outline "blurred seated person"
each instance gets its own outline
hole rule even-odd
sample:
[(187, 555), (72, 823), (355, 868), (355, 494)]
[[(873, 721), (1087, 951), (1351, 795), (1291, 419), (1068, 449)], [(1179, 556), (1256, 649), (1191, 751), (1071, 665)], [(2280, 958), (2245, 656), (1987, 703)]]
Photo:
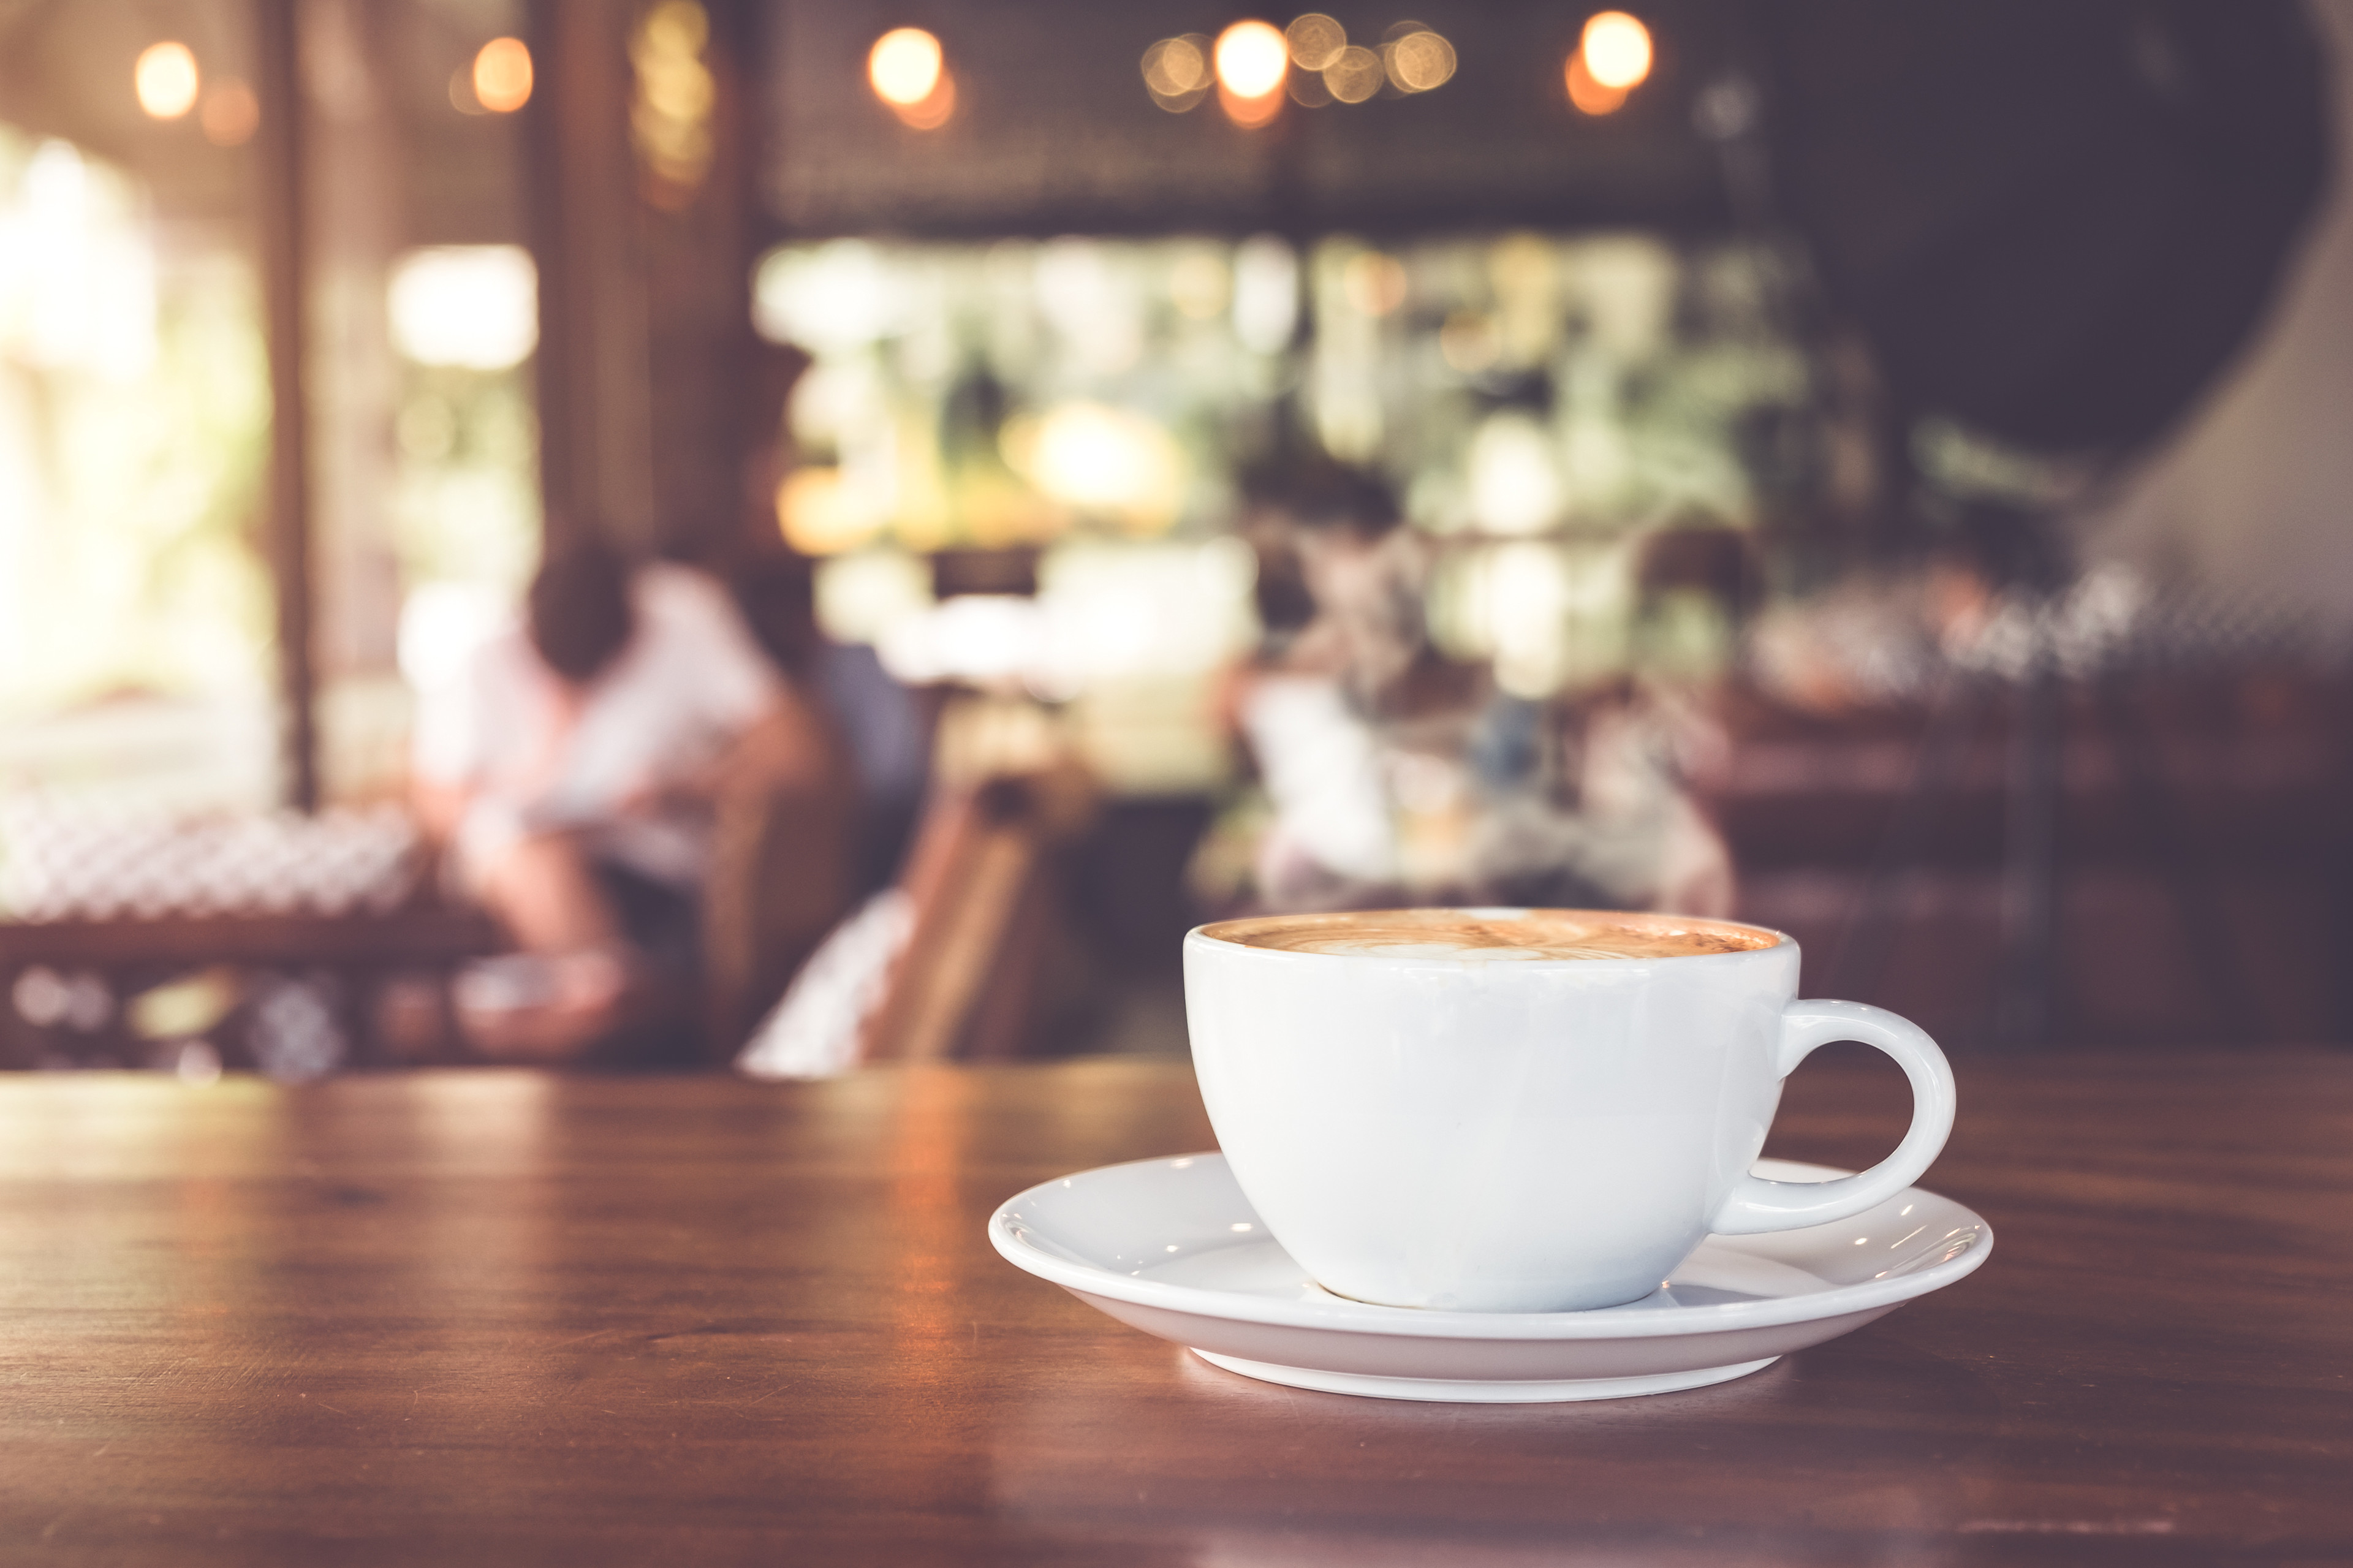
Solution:
[(1419, 878), (1401, 852), (1393, 790), (1398, 765), (1442, 793), (1441, 773), (1461, 757), (1488, 692), (1483, 670), (1445, 660), (1428, 641), (1422, 610), (1427, 541), (1406, 527), (1389, 489), (1372, 474), (1325, 462), (1247, 482), (1244, 531), (1259, 559), (1255, 590), (1265, 639), (1229, 684), (1228, 711), (1258, 771), (1270, 813), (1251, 858), (1256, 901), (1286, 910), (1398, 900)]
[(886, 672), (871, 647), (836, 642), (825, 634), (817, 616), (814, 563), (778, 537), (780, 494), (797, 460), (786, 412), (795, 390), (813, 361), (794, 345), (762, 342), (754, 348), (743, 410), (745, 429), (754, 436), (743, 470), (741, 531), (722, 570), (749, 631), (780, 672), (819, 708), (845, 743), (857, 800), (856, 880), (860, 893), (874, 892), (892, 881), (913, 829), (930, 773), (931, 715), (913, 695)]
[(690, 980), (695, 964), (696, 893), (708, 858), (712, 803), (723, 790), (821, 784), (839, 770), (838, 742), (757, 649), (723, 587), (702, 573), (663, 563), (633, 567), (608, 546), (585, 542), (551, 556), (530, 585), (522, 624), (484, 644), (453, 689), (428, 695), (418, 716), (416, 773), (419, 816), (448, 851), (453, 877), (498, 917), (522, 952), (460, 977), (459, 1024), (483, 1054), (509, 1059), (574, 1060), (659, 1005), (664, 986)]
[(859, 805), (858, 891), (868, 894), (888, 885), (897, 873), (930, 778), (931, 727), (918, 699), (886, 671), (872, 647), (836, 642), (822, 630), (816, 613), (813, 564), (808, 558), (780, 544), (763, 544), (741, 553), (726, 573), (736, 604), (753, 637), (796, 689), (807, 693), (843, 741)]
[(1362, 471), (1321, 463), (1258, 490), (1242, 529), (1259, 554), (1258, 595), (1266, 641), (1230, 682), (1227, 709), (1259, 773), (1264, 800), (1238, 813), (1250, 851), (1213, 839), (1201, 877), (1212, 903), (1276, 910), (1359, 908), (1404, 903), (1480, 903), (1667, 909), (1703, 915), (1730, 911), (1729, 858), (1687, 785), (1691, 728), (1677, 706), (1633, 681), (1614, 681), (1571, 697), (1538, 700), (1498, 689), (1486, 666), (1448, 658), (1430, 640), (1424, 612), (1435, 548), (1427, 535), (1407, 526), (1386, 484)]

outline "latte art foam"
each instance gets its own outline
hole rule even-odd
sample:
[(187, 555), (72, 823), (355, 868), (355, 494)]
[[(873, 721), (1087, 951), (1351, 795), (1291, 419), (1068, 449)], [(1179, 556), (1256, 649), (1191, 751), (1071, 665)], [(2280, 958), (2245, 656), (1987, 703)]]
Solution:
[(1335, 914), (1261, 917), (1220, 922), (1202, 928), (1204, 936), (1255, 948), (1324, 954), (1405, 958), (1452, 958), (1491, 961), (1660, 959), (1714, 955), (1770, 948), (1779, 940), (1768, 932), (1723, 922), (1662, 916), (1568, 910), (1409, 910)]

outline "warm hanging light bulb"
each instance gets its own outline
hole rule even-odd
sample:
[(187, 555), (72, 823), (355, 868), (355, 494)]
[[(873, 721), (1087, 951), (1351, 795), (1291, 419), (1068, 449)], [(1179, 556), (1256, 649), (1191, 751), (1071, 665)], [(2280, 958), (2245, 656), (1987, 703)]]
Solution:
[(201, 77), (195, 56), (185, 44), (169, 40), (150, 45), (138, 58), (134, 67), (134, 89), (142, 110), (156, 120), (174, 120), (185, 115), (197, 102)]
[(1598, 87), (1624, 93), (1641, 83), (1650, 74), (1653, 61), (1653, 45), (1650, 31), (1638, 18), (1620, 11), (1604, 11), (1588, 19), (1583, 30), (1579, 49), (1587, 74)]
[(1567, 95), (1576, 108), (1588, 115), (1599, 117), (1613, 113), (1624, 104), (1628, 96), (1626, 89), (1603, 87), (1595, 81), (1588, 70), (1585, 56), (1581, 48), (1571, 53), (1566, 67), (1565, 78)]
[(1248, 20), (1233, 24), (1219, 36), (1214, 51), (1215, 71), (1219, 83), (1234, 98), (1248, 100), (1267, 98), (1282, 88), (1289, 65), (1290, 47), (1282, 32), (1264, 21)]
[(873, 90), (888, 104), (906, 108), (924, 103), (940, 83), (944, 69), (944, 53), (938, 38), (925, 29), (902, 26), (884, 34), (871, 49), (867, 69)]
[(472, 68), (472, 81), (476, 97), (481, 107), (493, 112), (504, 113), (519, 110), (528, 101), (533, 88), (533, 67), (527, 46), (518, 38), (509, 37), (491, 39), (478, 51)]

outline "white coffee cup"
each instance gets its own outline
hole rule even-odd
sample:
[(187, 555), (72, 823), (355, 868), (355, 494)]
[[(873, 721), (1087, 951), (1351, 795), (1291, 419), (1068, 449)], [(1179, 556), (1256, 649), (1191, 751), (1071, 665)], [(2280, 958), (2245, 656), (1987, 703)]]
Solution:
[[(1576, 911), (1469, 910), (1321, 917), (1346, 945), (1352, 921), (1379, 936), (1382, 921), (1658, 921), (1657, 930), (1718, 934), (1735, 949), (1670, 957), (1554, 957), (1513, 951), (1371, 939), (1346, 951), (1288, 951), (1252, 944), (1267, 929), (1298, 925), (1282, 917), (1196, 928), (1185, 940), (1186, 995), (1194, 1061), (1208, 1112), (1235, 1178), (1271, 1235), (1326, 1289), (1357, 1300), (1404, 1307), (1478, 1311), (1548, 1311), (1609, 1307), (1649, 1295), (1707, 1233), (1750, 1234), (1823, 1224), (1872, 1207), (1913, 1184), (1941, 1151), (1956, 1110), (1951, 1069), (1929, 1036), (1897, 1015), (1858, 1003), (1796, 1000), (1799, 946), (1786, 935), (1727, 922)], [(1782, 1081), (1815, 1047), (1843, 1039), (1873, 1045), (1904, 1067), (1914, 1094), (1913, 1123), (1892, 1155), (1862, 1173), (1817, 1184), (1772, 1183), (1749, 1174), (1777, 1108)]]

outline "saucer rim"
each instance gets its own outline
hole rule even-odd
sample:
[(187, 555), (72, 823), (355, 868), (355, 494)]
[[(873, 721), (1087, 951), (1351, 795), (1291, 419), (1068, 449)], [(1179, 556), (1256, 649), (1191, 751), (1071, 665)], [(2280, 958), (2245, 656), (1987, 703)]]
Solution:
[[(1540, 1313), (1467, 1312), (1387, 1306), (1335, 1297), (1326, 1301), (1276, 1300), (1189, 1284), (1140, 1279), (1060, 1258), (1030, 1242), (1011, 1210), (1067, 1183), (1138, 1167), (1168, 1167), (1178, 1162), (1226, 1161), (1220, 1151), (1134, 1160), (1069, 1173), (1024, 1189), (999, 1205), (987, 1222), (989, 1241), (1001, 1257), (1018, 1268), (1071, 1290), (1159, 1309), (1269, 1326), (1421, 1338), (1550, 1341), (1659, 1338), (1782, 1326), (1902, 1304), (1953, 1284), (1979, 1268), (1992, 1253), (1995, 1232), (1983, 1216), (1953, 1198), (1914, 1185), (1887, 1200), (1915, 1194), (1953, 1205), (1978, 1232), (1958, 1255), (1908, 1275), (1828, 1287), (1819, 1292), (1745, 1301), (1672, 1306), (1623, 1315), (1606, 1309)], [(1852, 1173), (1837, 1168), (1767, 1158), (1755, 1163), (1754, 1171), (1768, 1179), (1816, 1181)], [(1790, 1235), (1828, 1226), (1810, 1226), (1766, 1235)]]
[(1651, 1396), (1707, 1387), (1751, 1375), (1778, 1363), (1788, 1352), (1714, 1367), (1579, 1378), (1524, 1379), (1505, 1378), (1440, 1378), (1414, 1375), (1355, 1373), (1259, 1361), (1187, 1346), (1190, 1354), (1224, 1372), (1273, 1384), (1357, 1397), (1427, 1403), (1499, 1405), (1584, 1403)]

